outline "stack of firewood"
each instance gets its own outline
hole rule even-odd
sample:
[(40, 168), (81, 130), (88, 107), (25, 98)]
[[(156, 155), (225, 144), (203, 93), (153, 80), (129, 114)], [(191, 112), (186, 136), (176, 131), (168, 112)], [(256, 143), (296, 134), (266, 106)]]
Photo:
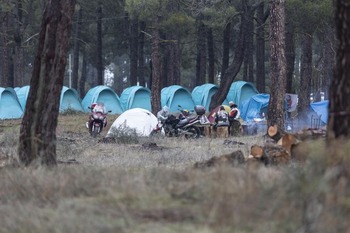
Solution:
[(316, 130), (306, 129), (294, 134), (289, 133), (282, 130), (277, 127), (277, 125), (273, 125), (268, 127), (266, 136), (269, 140), (269, 142), (262, 145), (255, 145), (251, 146), (250, 154), (247, 160), (258, 161), (263, 163), (266, 165), (288, 164), (292, 159), (298, 159), (298, 157), (294, 152), (293, 148), (301, 144), (304, 140), (317, 137), (315, 136), (322, 137), (325, 135), (325, 131), (320, 130)]

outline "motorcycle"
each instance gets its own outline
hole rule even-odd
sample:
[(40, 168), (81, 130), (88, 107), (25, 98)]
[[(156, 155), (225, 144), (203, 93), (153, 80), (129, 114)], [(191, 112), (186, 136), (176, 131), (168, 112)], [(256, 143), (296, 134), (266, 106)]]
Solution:
[(100, 103), (96, 103), (98, 104), (92, 104), (92, 106), (91, 107), (87, 107), (91, 110), (91, 112), (88, 123), (87, 121), (86, 124), (86, 126), (89, 130), (90, 135), (93, 137), (95, 137), (102, 132), (103, 128), (107, 126), (107, 114), (111, 112), (110, 110), (108, 111), (106, 111), (104, 104)]
[(184, 135), (186, 139), (195, 138), (199, 138), (201, 133), (199, 128), (195, 125), (199, 123), (199, 119), (196, 117), (192, 118), (190, 117), (191, 113), (187, 110), (182, 109), (179, 108), (180, 113), (178, 117), (174, 115), (170, 115), (165, 119), (159, 119), (158, 123), (156, 127), (152, 132), (151, 135), (154, 135), (158, 133), (162, 132), (166, 135), (164, 136), (173, 137), (171, 136), (178, 137)]

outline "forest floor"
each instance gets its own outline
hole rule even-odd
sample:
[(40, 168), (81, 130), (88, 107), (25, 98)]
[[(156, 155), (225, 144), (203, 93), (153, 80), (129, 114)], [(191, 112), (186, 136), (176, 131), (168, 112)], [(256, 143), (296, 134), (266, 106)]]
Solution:
[[(350, 165), (350, 159), (341, 152), (342, 163), (330, 162), (325, 151), (325, 143), (318, 141), (312, 142), (305, 148), (310, 157), (304, 164), (292, 163), (282, 166), (249, 166), (245, 165), (221, 166), (203, 169), (194, 169), (194, 163), (239, 150), (247, 157), (251, 145), (263, 143), (263, 135), (227, 138), (233, 143), (225, 143), (225, 139), (200, 138), (196, 140), (188, 140), (181, 138), (127, 138), (122, 142), (104, 143), (103, 139), (116, 116), (108, 115), (109, 125), (97, 138), (92, 138), (88, 133), (85, 124), (88, 114), (60, 115), (57, 130), (57, 158), (59, 162), (57, 168), (7, 166), (0, 168), (0, 232), (163, 232), (187, 232), (191, 233), (234, 232), (274, 233), (287, 232), (346, 232), (349, 228), (350, 196), (349, 174), (344, 168)], [(16, 159), (20, 124), (20, 120), (0, 121), (0, 154)], [(344, 143), (343, 147), (347, 148), (349, 143)]]

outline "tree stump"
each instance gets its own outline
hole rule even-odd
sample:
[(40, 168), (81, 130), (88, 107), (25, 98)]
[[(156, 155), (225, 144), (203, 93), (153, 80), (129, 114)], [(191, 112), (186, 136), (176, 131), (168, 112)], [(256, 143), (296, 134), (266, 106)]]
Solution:
[(214, 130), (212, 131), (216, 133), (214, 133), (214, 138), (227, 138), (229, 135), (229, 130), (228, 126), (221, 126), (217, 127), (215, 131)]
[(212, 126), (208, 125), (209, 126), (204, 126), (203, 128), (204, 136), (209, 137), (213, 136), (212, 135)]
[(273, 165), (286, 164), (290, 161), (291, 157), (290, 153), (286, 149), (279, 145), (273, 144), (270, 144), (262, 146), (256, 145), (252, 145), (250, 155), (255, 159), (265, 164), (266, 165)]

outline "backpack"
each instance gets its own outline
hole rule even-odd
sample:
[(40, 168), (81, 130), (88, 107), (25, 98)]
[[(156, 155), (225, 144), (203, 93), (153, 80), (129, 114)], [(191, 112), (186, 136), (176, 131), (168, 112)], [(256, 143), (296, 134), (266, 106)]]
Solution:
[(238, 111), (235, 109), (234, 109), (230, 111), (229, 116), (229, 121), (234, 121), (237, 115)]
[(217, 114), (217, 118), (218, 122), (227, 122), (228, 119), (226, 118), (228, 117), (226, 112), (221, 112), (220, 110)]

